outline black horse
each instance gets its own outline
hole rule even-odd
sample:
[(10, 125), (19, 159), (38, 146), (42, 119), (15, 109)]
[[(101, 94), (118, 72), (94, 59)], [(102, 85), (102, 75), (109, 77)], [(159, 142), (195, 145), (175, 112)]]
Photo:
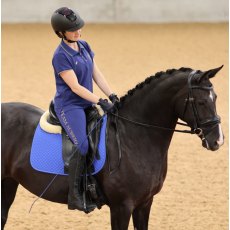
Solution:
[[(148, 78), (122, 97), (119, 104), (116, 113), (108, 115), (108, 144), (106, 166), (95, 176), (106, 198), (106, 205), (110, 206), (111, 220), (111, 226), (113, 230), (124, 230), (128, 228), (131, 214), (133, 218), (134, 228), (140, 230), (148, 229), (148, 219), (154, 195), (160, 191), (166, 176), (168, 149), (179, 117), (191, 127), (191, 133), (195, 133), (201, 138), (203, 146), (209, 150), (217, 150), (223, 143), (223, 135), (220, 124), (220, 119), (216, 112), (216, 97), (210, 80), (223, 66), (207, 71), (194, 71), (188, 68), (172, 69), (158, 73)], [(19, 183), (35, 195), (40, 195), (52, 179), (53, 175), (35, 171), (30, 164), (30, 153), (33, 135), (43, 111), (36, 107), (22, 103), (2, 103), (2, 187), (1, 191), (2, 201), (2, 229), (6, 223), (9, 209), (14, 200)], [(66, 204), (68, 191), (68, 182), (66, 176), (58, 176), (41, 198), (51, 201)], [(121, 141), (118, 145), (117, 137)]]

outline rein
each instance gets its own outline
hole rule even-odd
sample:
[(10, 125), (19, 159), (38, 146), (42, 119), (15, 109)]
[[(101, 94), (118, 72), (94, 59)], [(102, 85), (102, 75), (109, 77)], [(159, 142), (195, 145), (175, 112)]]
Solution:
[[(142, 126), (148, 128), (153, 128), (169, 131), (171, 131), (183, 133), (195, 134), (197, 133), (193, 130), (181, 130), (175, 129), (164, 127), (154, 125), (150, 124), (143, 123), (134, 121), (127, 118), (114, 113), (110, 113), (114, 116), (121, 119), (129, 122), (136, 125)], [(190, 126), (185, 123), (177, 122), (177, 124), (184, 126), (185, 126), (189, 127)]]

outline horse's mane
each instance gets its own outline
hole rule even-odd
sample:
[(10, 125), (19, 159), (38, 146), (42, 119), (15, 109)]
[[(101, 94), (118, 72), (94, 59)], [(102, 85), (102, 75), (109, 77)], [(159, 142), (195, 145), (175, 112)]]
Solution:
[(138, 89), (142, 89), (144, 86), (148, 85), (154, 80), (161, 78), (165, 76), (170, 76), (175, 74), (175, 72), (191, 72), (193, 69), (185, 67), (181, 67), (180, 69), (169, 69), (164, 72), (164, 71), (157, 72), (155, 75), (152, 75), (148, 77), (142, 82), (137, 84), (134, 88), (129, 90), (125, 95), (120, 98), (120, 102), (118, 103), (118, 107), (121, 107), (127, 99), (131, 97)]

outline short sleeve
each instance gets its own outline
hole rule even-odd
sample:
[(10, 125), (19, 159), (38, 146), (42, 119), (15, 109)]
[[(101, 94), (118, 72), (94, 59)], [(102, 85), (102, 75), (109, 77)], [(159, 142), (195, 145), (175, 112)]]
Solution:
[(83, 45), (90, 55), (92, 59), (94, 58), (95, 54), (92, 50), (88, 43), (85, 41), (81, 40), (82, 45)]
[(53, 56), (52, 64), (54, 69), (58, 74), (66, 70), (68, 70), (73, 69), (73, 68), (70, 61), (67, 58), (64, 54), (57, 54)]

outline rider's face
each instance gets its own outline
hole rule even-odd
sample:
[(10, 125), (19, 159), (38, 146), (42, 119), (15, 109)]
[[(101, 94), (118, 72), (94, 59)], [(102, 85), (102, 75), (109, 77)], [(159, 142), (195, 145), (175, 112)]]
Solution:
[(66, 30), (65, 35), (68, 40), (76, 41), (80, 39), (81, 35), (81, 29), (74, 31), (67, 31)]

